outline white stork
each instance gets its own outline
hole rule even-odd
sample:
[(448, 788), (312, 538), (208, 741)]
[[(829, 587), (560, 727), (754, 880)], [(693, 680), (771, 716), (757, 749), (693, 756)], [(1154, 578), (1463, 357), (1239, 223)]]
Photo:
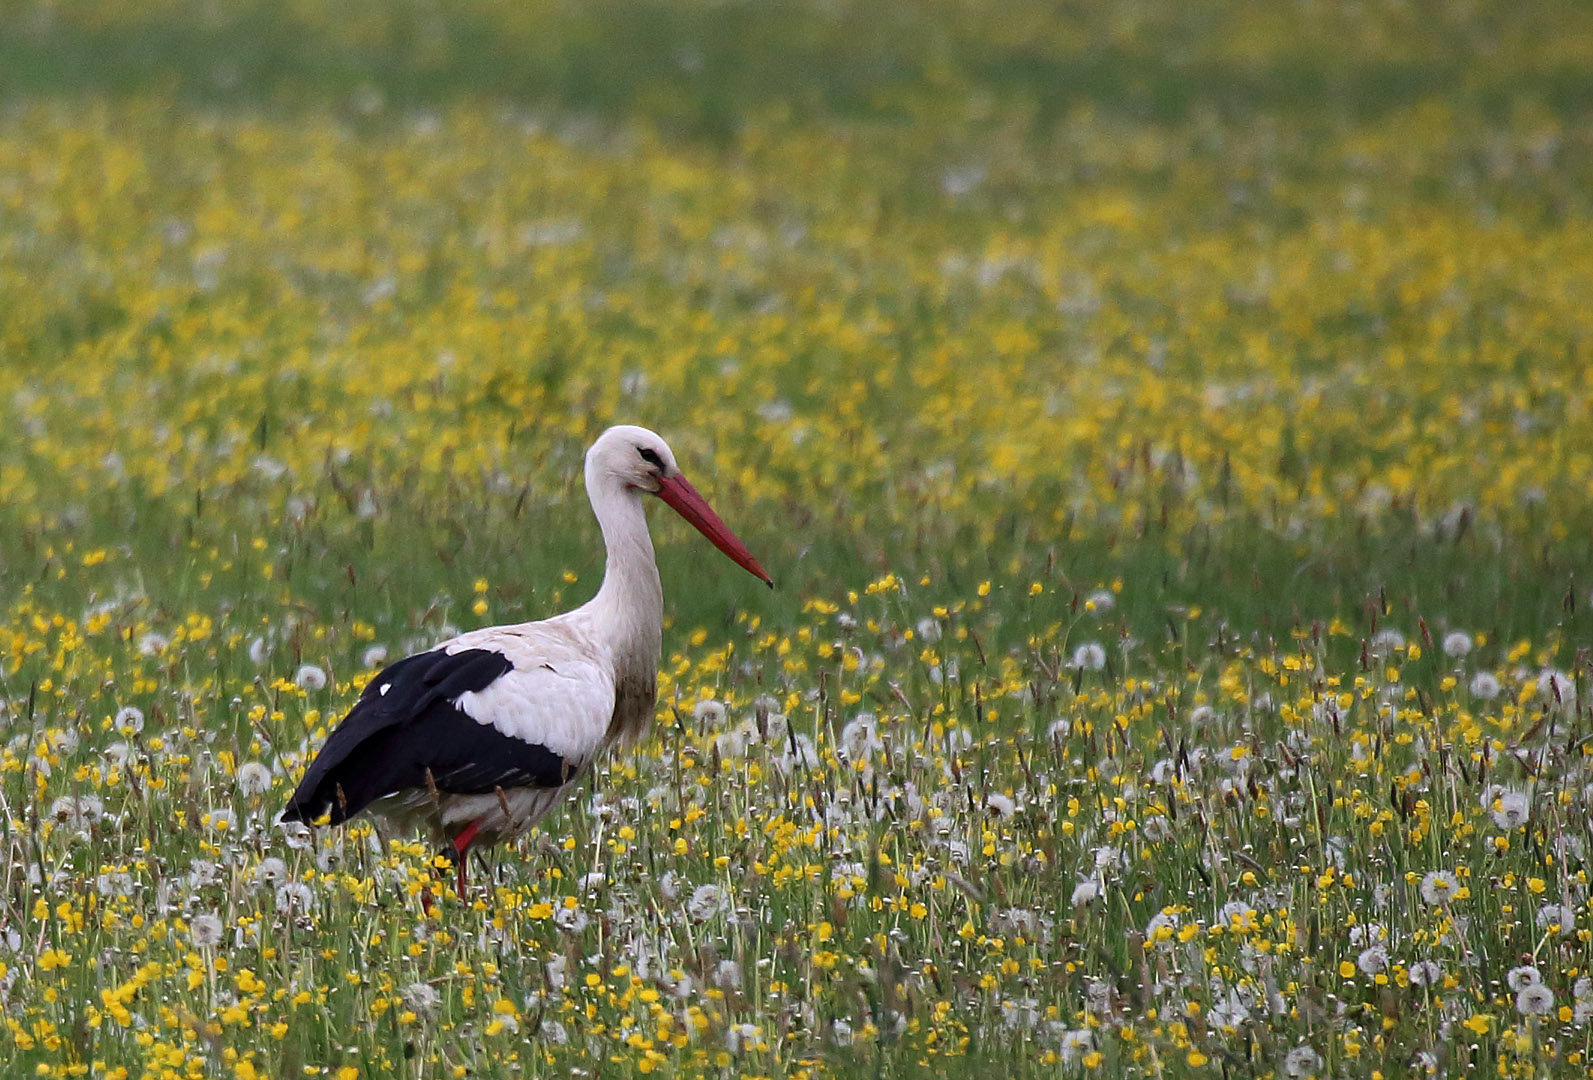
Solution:
[(373, 678), (315, 757), (282, 814), (282, 820), (336, 825), (367, 809), (402, 826), (424, 825), (454, 849), (459, 893), (465, 888), (465, 851), (474, 843), (494, 843), (514, 836), (542, 818), (610, 743), (636, 741), (652, 718), (661, 641), (662, 592), (641, 495), (656, 494), (738, 564), (772, 587), (768, 574), (682, 475), (664, 439), (641, 426), (615, 426), (604, 432), (585, 454), (585, 486), (606, 547), (605, 577), (595, 597), (580, 607), (547, 620), (477, 629), (392, 664)]

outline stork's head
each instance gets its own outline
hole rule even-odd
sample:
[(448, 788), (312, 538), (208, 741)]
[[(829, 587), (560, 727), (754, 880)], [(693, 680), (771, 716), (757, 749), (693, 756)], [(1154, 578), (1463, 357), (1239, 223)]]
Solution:
[(594, 492), (603, 486), (656, 495), (702, 533), (733, 561), (772, 587), (772, 580), (757, 561), (714, 512), (703, 497), (685, 480), (667, 443), (656, 432), (638, 426), (621, 425), (608, 428), (587, 450), (585, 472), (588, 490)]

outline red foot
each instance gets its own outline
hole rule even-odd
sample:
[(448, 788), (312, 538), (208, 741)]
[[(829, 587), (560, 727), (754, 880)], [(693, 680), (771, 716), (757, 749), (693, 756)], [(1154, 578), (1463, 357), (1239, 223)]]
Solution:
[(452, 842), (456, 852), (456, 888), (458, 896), (463, 899), (466, 885), (466, 850), (474, 839), (480, 827), (482, 818), (471, 822), (455, 836)]

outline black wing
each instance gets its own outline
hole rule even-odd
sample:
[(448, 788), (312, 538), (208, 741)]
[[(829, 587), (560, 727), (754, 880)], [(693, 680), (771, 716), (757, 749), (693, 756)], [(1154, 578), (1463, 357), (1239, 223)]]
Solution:
[(546, 747), (507, 736), (463, 712), (455, 703), (462, 693), (483, 690), (515, 669), (507, 656), (492, 649), (466, 649), (452, 654), (434, 651), (411, 656), (389, 666), (367, 684), (358, 702), (332, 733), (308, 769), (280, 818), (284, 821), (313, 821), (328, 813), (332, 825), (340, 824), (383, 796), (432, 784), (442, 794), (479, 794), (516, 787), (558, 787), (575, 775), (573, 765)]

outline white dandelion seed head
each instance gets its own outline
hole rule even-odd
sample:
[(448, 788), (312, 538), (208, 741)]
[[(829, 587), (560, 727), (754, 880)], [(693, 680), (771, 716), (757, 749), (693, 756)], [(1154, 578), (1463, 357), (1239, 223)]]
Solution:
[(247, 652), (250, 661), (257, 666), (264, 666), (268, 661), (272, 652), (272, 646), (264, 636), (256, 636), (250, 641)]
[(285, 881), (288, 873), (286, 863), (281, 858), (269, 857), (262, 860), (252, 871), (250, 877), (251, 885), (256, 888), (264, 887), (273, 888)]
[(572, 935), (578, 935), (584, 931), (589, 924), (589, 917), (578, 907), (571, 908), (561, 905), (556, 908), (554, 915), (554, 922), (563, 931)]
[(720, 725), (725, 721), (727, 710), (723, 702), (712, 698), (700, 700), (693, 706), (692, 715), (695, 722), (701, 727), (715, 727)]
[(665, 901), (672, 902), (677, 901), (681, 893), (679, 875), (673, 870), (669, 870), (659, 877), (656, 884), (659, 894)]
[(1361, 950), (1357, 957), (1356, 966), (1364, 975), (1372, 976), (1385, 972), (1389, 966), (1389, 955), (1387, 949), (1381, 945), (1373, 945)]
[(1434, 870), (1424, 875), (1420, 885), (1420, 892), (1423, 899), (1427, 904), (1437, 906), (1448, 903), (1457, 893), (1459, 887), (1457, 879), (1452, 873)]
[(1111, 591), (1104, 589), (1093, 591), (1087, 598), (1087, 603), (1093, 605), (1094, 612), (1098, 615), (1103, 615), (1110, 612), (1115, 608), (1116, 598)]
[(419, 1014), (432, 1013), (441, 1003), (441, 994), (427, 982), (418, 981), (408, 985), (400, 992), (403, 999), (410, 1009)]
[(131, 874), (124, 870), (113, 870), (98, 875), (96, 882), (97, 891), (103, 896), (131, 896), (133, 892), (133, 879)]
[(1211, 706), (1203, 704), (1195, 707), (1189, 714), (1189, 720), (1192, 725), (1198, 728), (1208, 725), (1214, 721), (1216, 717), (1215, 709)]
[(1536, 683), (1537, 697), (1547, 708), (1557, 711), (1570, 711), (1574, 709), (1577, 701), (1575, 682), (1563, 672), (1552, 668), (1546, 668), (1538, 675)]
[(864, 760), (883, 748), (883, 743), (878, 736), (876, 719), (871, 713), (862, 713), (846, 725), (840, 733), (838, 751), (848, 761)]
[(1299, 1078), (1318, 1075), (1323, 1063), (1321, 1056), (1309, 1045), (1300, 1045), (1289, 1051), (1284, 1060), (1283, 1067), (1286, 1074), (1293, 1078)]
[(164, 652), (169, 647), (169, 639), (164, 635), (152, 631), (141, 636), (137, 644), (137, 648), (140, 655), (147, 658), (156, 656)]
[(1501, 685), (1498, 679), (1491, 673), (1484, 671), (1474, 675), (1469, 684), (1469, 691), (1472, 696), (1480, 700), (1490, 701), (1496, 699), (1501, 692)]
[(1472, 647), (1472, 639), (1466, 632), (1457, 630), (1446, 634), (1442, 641), (1443, 652), (1449, 657), (1458, 659), (1467, 655)]
[(1396, 651), (1404, 650), (1406, 643), (1406, 637), (1399, 631), (1392, 628), (1384, 628), (1373, 635), (1368, 644), (1369, 652), (1374, 656), (1385, 657)]
[(316, 898), (314, 892), (306, 882), (288, 881), (279, 886), (276, 892), (276, 904), (279, 909), (286, 910), (290, 909), (301, 913), (313, 911), (316, 906)]
[(1541, 984), (1542, 978), (1539, 969), (1531, 965), (1522, 965), (1511, 969), (1507, 972), (1506, 979), (1507, 984), (1512, 991), (1517, 992), (1529, 986)]
[(308, 850), (311, 845), (313, 833), (309, 826), (297, 821), (279, 822), (279, 826), (285, 845), (291, 850)]
[(1431, 986), (1440, 984), (1443, 974), (1441, 966), (1437, 962), (1430, 960), (1419, 960), (1412, 963), (1407, 970), (1408, 981), (1414, 986)]
[(295, 673), (293, 681), (299, 688), (308, 692), (315, 692), (324, 689), (327, 684), (327, 676), (324, 669), (314, 664), (302, 664)]
[(1065, 718), (1058, 718), (1049, 724), (1047, 730), (1047, 740), (1053, 744), (1065, 741), (1070, 736), (1071, 726), (1069, 720)]
[(1011, 820), (1017, 812), (1017, 803), (1010, 797), (1001, 793), (991, 792), (986, 796), (986, 807), (1003, 820)]
[(190, 925), (190, 937), (193, 945), (197, 948), (207, 948), (216, 946), (222, 940), (224, 929), (222, 921), (217, 915), (208, 913), (196, 916)]
[(1546, 903), (1537, 909), (1537, 923), (1540, 930), (1547, 932), (1556, 927), (1555, 933), (1562, 938), (1571, 936), (1575, 931), (1575, 921), (1576, 917), (1574, 909), (1558, 903)]
[(1579, 1001), (1586, 1000), (1593, 1000), (1593, 979), (1586, 975), (1581, 975), (1573, 985), (1572, 994), (1574, 999)]
[(695, 922), (703, 922), (717, 914), (726, 906), (725, 890), (714, 884), (704, 884), (695, 889), (687, 902), (686, 908), (688, 916)]
[(1496, 826), (1501, 829), (1512, 830), (1526, 824), (1530, 816), (1531, 798), (1527, 793), (1509, 789), (1499, 792), (1491, 807), (1491, 816)]
[(387, 646), (380, 644), (374, 644), (365, 649), (361, 658), (362, 667), (366, 669), (374, 669), (380, 667), (386, 660), (389, 654)]
[(269, 790), (272, 783), (272, 775), (269, 767), (259, 762), (250, 761), (244, 764), (238, 769), (237, 780), (240, 791), (246, 797), (258, 796)]
[(1100, 644), (1093, 642), (1087, 642), (1075, 647), (1070, 666), (1077, 669), (1092, 671), (1098, 671), (1104, 668), (1106, 661), (1106, 651)]
[(1517, 1011), (1524, 1016), (1542, 1016), (1554, 1011), (1555, 1001), (1552, 991), (1546, 986), (1540, 983), (1523, 986), (1517, 993), (1515, 1002)]
[(918, 620), (915, 627), (916, 637), (925, 644), (933, 644), (939, 641), (941, 636), (940, 625), (936, 619), (927, 616)]
[(118, 732), (125, 734), (138, 734), (143, 730), (145, 721), (144, 713), (135, 706), (125, 706), (118, 710), (113, 719), (113, 725)]
[(718, 988), (726, 991), (739, 990), (742, 985), (743, 977), (741, 965), (735, 960), (727, 959), (719, 962), (714, 970), (713, 981)]

